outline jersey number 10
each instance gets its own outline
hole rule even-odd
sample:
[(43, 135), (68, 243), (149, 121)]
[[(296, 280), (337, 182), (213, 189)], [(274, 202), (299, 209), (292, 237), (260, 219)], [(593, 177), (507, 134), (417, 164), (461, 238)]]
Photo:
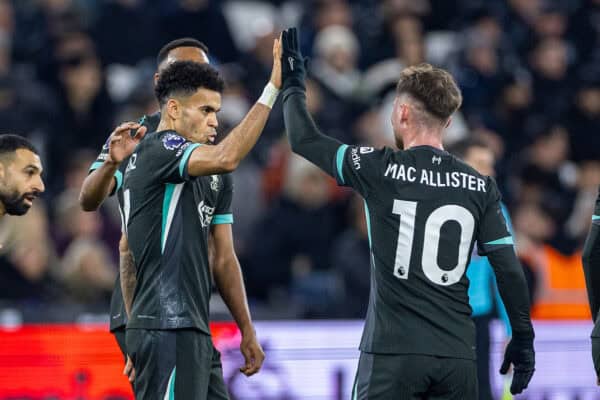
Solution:
[[(456, 283), (460, 280), (466, 270), (470, 247), (473, 239), (475, 220), (470, 211), (463, 207), (456, 205), (444, 205), (434, 210), (426, 220), (424, 232), (423, 251), (421, 259), (423, 271), (426, 277), (435, 284), (446, 286)], [(395, 258), (394, 275), (400, 279), (408, 279), (410, 265), (413, 249), (417, 203), (412, 201), (394, 200), (393, 213), (400, 216), (399, 233)], [(439, 245), (442, 225), (449, 221), (455, 221), (460, 225), (461, 229), (457, 266), (450, 270), (443, 270), (438, 264)]]

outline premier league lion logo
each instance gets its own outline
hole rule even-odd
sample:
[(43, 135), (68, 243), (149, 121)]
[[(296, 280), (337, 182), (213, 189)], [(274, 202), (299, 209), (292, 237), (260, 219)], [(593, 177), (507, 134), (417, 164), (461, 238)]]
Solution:
[(168, 133), (162, 138), (163, 146), (168, 150), (175, 150), (182, 146), (186, 141), (184, 138), (176, 134), (172, 133)]

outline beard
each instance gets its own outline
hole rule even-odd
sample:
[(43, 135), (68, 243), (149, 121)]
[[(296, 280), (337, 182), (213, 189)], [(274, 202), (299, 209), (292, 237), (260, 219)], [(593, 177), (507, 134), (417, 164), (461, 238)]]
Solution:
[(8, 193), (5, 191), (0, 191), (0, 201), (4, 206), (5, 210), (8, 215), (12, 215), (19, 216), (24, 215), (29, 210), (30, 206), (25, 201), (25, 196), (32, 194), (30, 193), (20, 194), (16, 190)]

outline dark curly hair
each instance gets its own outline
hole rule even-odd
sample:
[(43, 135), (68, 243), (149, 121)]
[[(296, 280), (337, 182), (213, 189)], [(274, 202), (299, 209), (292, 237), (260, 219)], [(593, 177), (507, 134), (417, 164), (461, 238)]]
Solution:
[(168, 66), (160, 75), (157, 83), (155, 87), (155, 95), (161, 107), (165, 104), (170, 97), (175, 96), (192, 96), (198, 89), (203, 88), (222, 93), (225, 85), (224, 81), (217, 70), (213, 67), (207, 64), (200, 64), (189, 61), (178, 61)]

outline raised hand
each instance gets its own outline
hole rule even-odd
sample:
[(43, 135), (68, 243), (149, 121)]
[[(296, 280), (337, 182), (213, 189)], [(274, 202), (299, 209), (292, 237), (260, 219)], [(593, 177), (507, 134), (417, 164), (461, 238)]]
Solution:
[(273, 66), (270, 81), (277, 89), (280, 89), (282, 84), (282, 75), (281, 62), (282, 52), (281, 39), (281, 35), (274, 40), (273, 49)]
[(307, 58), (303, 57), (300, 51), (298, 39), (298, 33), (296, 28), (290, 28), (282, 32), (281, 43), (282, 41), (282, 67), (283, 89), (294, 87), (298, 87), (304, 90), (305, 86)]
[[(146, 127), (134, 122), (127, 122), (119, 125), (111, 134), (109, 141), (109, 151), (107, 161), (119, 164), (126, 158), (132, 154), (135, 148), (145, 134), (147, 129)], [(134, 136), (129, 135), (131, 129), (137, 130)]]

